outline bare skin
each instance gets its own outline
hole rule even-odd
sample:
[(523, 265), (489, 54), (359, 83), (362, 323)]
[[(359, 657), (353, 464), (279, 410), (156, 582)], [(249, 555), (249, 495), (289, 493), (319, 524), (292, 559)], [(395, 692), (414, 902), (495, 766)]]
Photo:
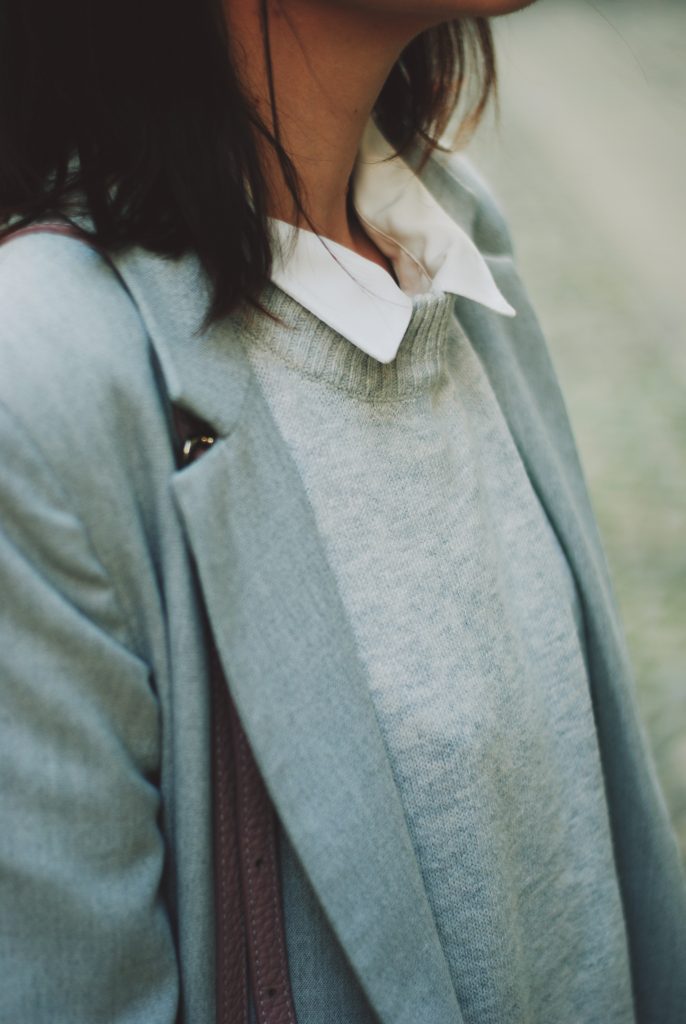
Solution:
[[(460, 16), (505, 14), (529, 4), (532, 0), (326, 0), (269, 0), (270, 37), (275, 90), (281, 138), (302, 179), (304, 206), (320, 234), (376, 262), (392, 274), (391, 265), (355, 219), (348, 216), (346, 195), (362, 133), (386, 78), (405, 47), (423, 30)], [(272, 127), (266, 69), (260, 26), (259, 0), (224, 0), (232, 49), (246, 89), (268, 127)], [(296, 224), (292, 200), (270, 147), (264, 146), (263, 155), (275, 196), (271, 216)]]

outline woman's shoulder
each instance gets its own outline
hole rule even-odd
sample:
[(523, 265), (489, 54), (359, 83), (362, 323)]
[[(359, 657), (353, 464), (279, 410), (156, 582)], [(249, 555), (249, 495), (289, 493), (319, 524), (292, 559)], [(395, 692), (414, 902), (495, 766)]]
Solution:
[(174, 464), (166, 415), (146, 328), (134, 303), (105, 258), (79, 239), (41, 232), (11, 239), (0, 247), (0, 400), (3, 450), (7, 452), (6, 474), (23, 474), (24, 454), (17, 446), (38, 451), (46, 469), (69, 499), (75, 513), (94, 531), (116, 532), (121, 521), (130, 524), (137, 517), (153, 531), (155, 496)]
[(145, 330), (135, 307), (104, 258), (90, 246), (77, 239), (44, 231), (9, 238), (0, 248), (0, 397), (11, 407), (43, 422), (48, 415), (87, 414), (90, 405), (97, 405), (103, 389), (128, 384), (133, 387), (147, 358)]
[(89, 245), (72, 237), (46, 232), (37, 232), (10, 239), (0, 247), (0, 400), (12, 416), (39, 442), (52, 462), (67, 456), (88, 460), (92, 454), (115, 456), (123, 437), (151, 409), (159, 408), (160, 399), (150, 358), (150, 347), (144, 323), (131, 299), (106, 260)]

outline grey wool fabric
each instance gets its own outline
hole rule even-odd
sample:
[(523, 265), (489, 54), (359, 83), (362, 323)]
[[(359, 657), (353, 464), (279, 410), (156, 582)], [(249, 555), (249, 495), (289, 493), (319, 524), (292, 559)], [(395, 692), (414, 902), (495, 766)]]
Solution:
[[(617, 1019), (624, 1003), (622, 948), (601, 783), (604, 787), (630, 954), (636, 1024), (683, 1024), (686, 1014), (686, 878), (636, 699), (635, 682), (612, 582), (557, 375), (515, 259), (506, 222), (495, 198), (466, 157), (433, 155), (420, 173), (432, 193), (474, 241), (516, 316), (507, 318), (460, 294), (448, 308), (418, 308), (394, 364), (375, 365), (274, 289), (265, 295), (297, 328), (282, 335), (236, 315), (203, 329), (210, 284), (195, 252), (170, 260), (137, 245), (106, 260), (82, 241), (38, 231), (0, 246), (0, 430), (6, 465), (0, 476), (0, 590), (9, 597), (0, 620), (0, 1020), (33, 1024), (206, 1024), (214, 1020), (216, 978), (208, 622), (240, 718), (278, 816), (291, 972), (300, 1024), (464, 1024), (530, 1000), (518, 1023), (582, 1024)], [(202, 458), (178, 469), (171, 437), (169, 402), (209, 423), (216, 441)], [(447, 332), (413, 332), (434, 317)], [(571, 583), (578, 589), (584, 645)], [(600, 779), (587, 687), (602, 766)]]
[[(242, 335), (255, 378), (298, 469), (367, 672), (370, 691), (465, 1024), (633, 1023), (634, 1019), (627, 942), (588, 681), (582, 616), (575, 581), (550, 523), (536, 495), (481, 363), (454, 311), (454, 296), (440, 292), (414, 296), (411, 320), (395, 359), (385, 365), (365, 353), (275, 286), (267, 291), (269, 309), (284, 320), (283, 328), (262, 317)], [(324, 941), (325, 927), (282, 833), (286, 931), (298, 1017), (309, 1024), (357, 1024), (370, 1019), (335, 948)]]

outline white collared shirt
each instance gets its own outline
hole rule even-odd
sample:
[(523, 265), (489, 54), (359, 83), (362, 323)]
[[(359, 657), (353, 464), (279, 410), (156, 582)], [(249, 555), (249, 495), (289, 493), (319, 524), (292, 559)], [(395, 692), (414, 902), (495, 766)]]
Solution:
[(351, 181), (353, 203), (362, 225), (383, 254), (391, 260), (398, 282), (377, 263), (334, 241), (272, 217), (269, 222), (275, 239), (272, 282), (344, 337), (383, 364), (394, 360), (411, 316), (414, 295), (442, 291), (467, 297), (507, 316), (517, 315), (499, 290), (485, 260), (465, 230), (451, 218), (409, 166), (394, 151), (370, 117), (363, 134)]

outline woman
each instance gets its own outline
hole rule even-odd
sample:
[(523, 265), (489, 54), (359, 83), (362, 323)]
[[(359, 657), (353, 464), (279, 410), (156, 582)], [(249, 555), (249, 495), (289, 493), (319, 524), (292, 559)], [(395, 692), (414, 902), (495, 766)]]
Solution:
[[(210, 703), (211, 639), (276, 813), (283, 924), (292, 998), (280, 1017), (301, 1023), (675, 1024), (686, 1019), (686, 896), (679, 856), (636, 709), (633, 678), (605, 560), (554, 369), (514, 264), (507, 228), (490, 192), (465, 157), (424, 145), (445, 133), (458, 101), (478, 84), (465, 125), (476, 123), (496, 80), (487, 18), (525, 5), (484, 0), (287, 0), (118, 5), (115, 18), (92, 4), (3, 0), (0, 207), (6, 230), (0, 260), (3, 439), (1, 573), (6, 602), (2, 651), (2, 1020), (30, 1023), (207, 1024), (215, 1015), (215, 928), (225, 915), (213, 887)], [(175, 464), (172, 410), (182, 410), (212, 434), (200, 460)], [(22, 226), (63, 220), (86, 230), (111, 261), (83, 241), (43, 230), (11, 237)], [(251, 1019), (269, 1019), (259, 973), (251, 997)]]

